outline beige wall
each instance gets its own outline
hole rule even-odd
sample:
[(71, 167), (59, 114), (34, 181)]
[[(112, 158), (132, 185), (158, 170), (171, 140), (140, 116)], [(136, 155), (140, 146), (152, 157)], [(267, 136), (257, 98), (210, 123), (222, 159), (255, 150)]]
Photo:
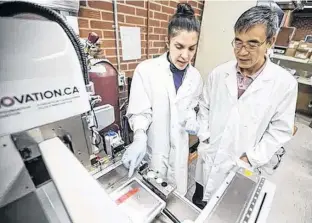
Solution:
[(209, 72), (216, 66), (232, 59), (234, 59), (233, 49), (231, 45), (231, 41), (233, 40), (234, 36), (233, 28), (236, 21), (241, 14), (249, 8), (255, 6), (257, 2), (256, 0), (240, 1), (229, 0), (225, 1), (221, 0), (206, 0), (203, 13), (201, 31), (198, 49), (196, 59), (195, 66), (200, 72), (203, 77), (206, 77)]

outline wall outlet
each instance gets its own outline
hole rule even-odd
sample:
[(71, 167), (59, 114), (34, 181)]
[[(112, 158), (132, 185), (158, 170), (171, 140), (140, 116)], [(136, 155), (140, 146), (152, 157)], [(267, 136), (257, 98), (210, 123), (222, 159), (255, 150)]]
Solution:
[(125, 84), (125, 73), (124, 72), (120, 72), (118, 76), (118, 85), (120, 86), (124, 86)]

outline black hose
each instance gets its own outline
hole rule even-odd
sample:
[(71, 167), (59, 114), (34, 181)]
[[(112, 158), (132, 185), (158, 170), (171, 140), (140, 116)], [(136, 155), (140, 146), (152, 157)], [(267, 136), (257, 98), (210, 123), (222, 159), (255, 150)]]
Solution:
[(166, 207), (165, 209), (164, 207), (163, 212), (173, 223), (180, 223), (179, 219), (177, 219)]
[(5, 2), (0, 4), (0, 17), (9, 17), (20, 14), (27, 13), (36, 14), (41, 16), (47, 19), (55, 22), (59, 24), (63, 29), (67, 35), (71, 42), (77, 54), (81, 67), (85, 83), (87, 86), (89, 83), (88, 70), (85, 53), (80, 41), (76, 35), (73, 30), (61, 16), (56, 12), (50, 9), (34, 3), (19, 1), (15, 1), (11, 2)]

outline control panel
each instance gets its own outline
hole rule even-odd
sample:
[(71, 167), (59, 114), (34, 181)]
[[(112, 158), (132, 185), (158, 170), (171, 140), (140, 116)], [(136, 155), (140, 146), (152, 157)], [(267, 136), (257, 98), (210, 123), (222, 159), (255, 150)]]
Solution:
[(164, 200), (166, 200), (171, 193), (176, 189), (176, 185), (172, 185), (174, 184), (168, 182), (168, 180), (161, 177), (158, 171), (155, 171), (148, 168), (147, 168), (142, 171), (140, 171), (140, 173), (142, 176), (144, 181), (149, 188), (161, 198)]

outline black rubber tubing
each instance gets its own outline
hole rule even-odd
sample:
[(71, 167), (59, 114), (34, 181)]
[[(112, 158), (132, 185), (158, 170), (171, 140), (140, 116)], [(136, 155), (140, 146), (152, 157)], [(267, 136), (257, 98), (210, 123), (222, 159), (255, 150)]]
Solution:
[(14, 1), (12, 2), (8, 2), (0, 3), (0, 17), (9, 17), (25, 13), (29, 13), (38, 15), (55, 22), (59, 24), (63, 29), (67, 35), (71, 42), (75, 50), (79, 60), (81, 67), (85, 84), (88, 85), (89, 83), (88, 70), (85, 52), (79, 39), (76, 35), (73, 30), (63, 18), (58, 13), (53, 10), (37, 4), (28, 2), (18, 1)]

